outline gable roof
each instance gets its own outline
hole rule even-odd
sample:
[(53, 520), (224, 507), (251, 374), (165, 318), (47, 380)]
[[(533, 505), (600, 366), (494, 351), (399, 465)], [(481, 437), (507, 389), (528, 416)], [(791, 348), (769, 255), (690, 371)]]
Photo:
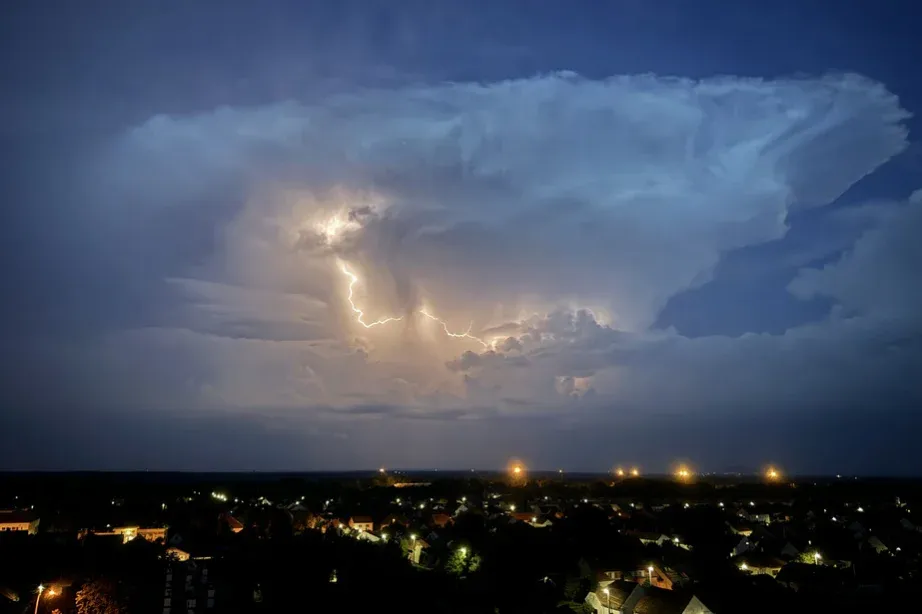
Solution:
[[(635, 590), (639, 588), (638, 584), (622, 580), (617, 580), (600, 589), (597, 592), (598, 599), (602, 605), (608, 606), (610, 597), (610, 607), (615, 610), (620, 610), (631, 594)], [(608, 588), (609, 594), (607, 595), (602, 591)]]
[(351, 523), (361, 523), (365, 524), (369, 523), (373, 524), (373, 519), (369, 516), (353, 516), (349, 519)]
[(693, 595), (682, 591), (677, 591), (661, 589), (654, 587), (644, 587), (644, 595), (638, 600), (633, 609), (634, 614), (681, 614), (691, 602)]

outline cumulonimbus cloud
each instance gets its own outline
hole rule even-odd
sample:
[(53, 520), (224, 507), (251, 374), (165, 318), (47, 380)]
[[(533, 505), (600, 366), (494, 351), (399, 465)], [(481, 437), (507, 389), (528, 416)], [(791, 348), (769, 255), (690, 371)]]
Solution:
[[(247, 404), (272, 404), (431, 403), (445, 407), (513, 399), (520, 404), (555, 396), (584, 398), (598, 369), (612, 365), (611, 359), (590, 359), (645, 334), (668, 299), (708, 278), (723, 252), (783, 237), (791, 207), (825, 205), (906, 146), (905, 111), (883, 85), (855, 75), (771, 80), (728, 77), (700, 80), (627, 75), (598, 81), (560, 74), (504, 82), (427, 85), (338, 96), (311, 106), (289, 103), (253, 108), (226, 108), (196, 115), (155, 117), (124, 134), (106, 160), (105, 196), (118, 199), (131, 192), (137, 207), (189, 206), (237, 191), (245, 203), (221, 232), (220, 251), (177, 283), (194, 306), (173, 325), (210, 337), (240, 338), (238, 351), (301, 356), (306, 363), (285, 380), (247, 377)], [(385, 331), (359, 328), (345, 303), (345, 281), (335, 263), (347, 261), (362, 279), (357, 296), (368, 313), (402, 318)], [(491, 354), (470, 340), (446, 338), (415, 313), (425, 306), (458, 330), (498, 331)], [(316, 239), (318, 222), (353, 211), (348, 238), (333, 246)], [(250, 363), (215, 355), (218, 370)], [(503, 377), (470, 374), (496, 363)], [(579, 346), (563, 362), (546, 358)]]

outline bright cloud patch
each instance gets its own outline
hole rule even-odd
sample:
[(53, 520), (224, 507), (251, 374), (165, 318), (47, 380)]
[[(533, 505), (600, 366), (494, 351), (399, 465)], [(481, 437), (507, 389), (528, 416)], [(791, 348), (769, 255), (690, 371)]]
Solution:
[[(490, 84), (447, 84), (341, 96), (312, 107), (291, 103), (259, 108), (224, 109), (188, 117), (155, 117), (126, 134), (106, 164), (109, 198), (141, 193), (142, 207), (186, 206), (235, 194), (246, 203), (220, 232), (220, 250), (173, 285), (189, 301), (170, 326), (185, 330), (181, 344), (196, 344), (212, 378), (200, 387), (209, 404), (341, 409), (372, 403), (451, 413), (472, 406), (523, 411), (609, 403), (631, 393), (625, 381), (645, 382), (643, 357), (666, 342), (647, 330), (670, 297), (707, 280), (722, 252), (782, 237), (791, 207), (826, 204), (906, 146), (905, 114), (895, 97), (878, 84), (852, 75), (777, 81), (731, 78), (698, 81), (640, 76), (588, 81), (568, 74)], [(262, 376), (259, 365), (287, 364)]]

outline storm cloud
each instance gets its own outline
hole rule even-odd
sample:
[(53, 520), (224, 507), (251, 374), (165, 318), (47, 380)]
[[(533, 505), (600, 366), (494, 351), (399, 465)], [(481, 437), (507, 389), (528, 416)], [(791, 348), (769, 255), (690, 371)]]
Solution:
[[(921, 370), (917, 233), (922, 230), (920, 191), (901, 199), (866, 199), (848, 211), (847, 233), (837, 204), (844, 193), (908, 147), (908, 112), (882, 82), (847, 72), (773, 79), (736, 76), (684, 78), (646, 73), (593, 78), (570, 72), (547, 72), (524, 78), (363, 86), (306, 98), (143, 114), (96, 139), (46, 189), (77, 223), (32, 241), (54, 253), (55, 270), (72, 290), (35, 280), (49, 308), (11, 321), (5, 368), (14, 376), (5, 390), (8, 428), (25, 428), (40, 411), (65, 421), (102, 420), (165, 434), (171, 419), (205, 433), (214, 425), (236, 442), (252, 424), (255, 448), (281, 442), (278, 456), (254, 452), (245, 463), (264, 468), (300, 462), (316, 467), (492, 465), (509, 454), (532, 455), (538, 463), (566, 464), (566, 441), (594, 440), (600, 430), (616, 428), (662, 440), (673, 448), (683, 432), (724, 432), (714, 425), (769, 424), (774, 418), (806, 431), (845, 415), (851, 421), (883, 400), (893, 415), (909, 415), (922, 399), (915, 377)], [(785, 300), (828, 305), (817, 317), (771, 332), (693, 335), (663, 320), (671, 303), (707, 286), (732, 254), (784, 244), (798, 216), (812, 216), (821, 228), (807, 248), (778, 256), (790, 274)], [(578, 463), (609, 463), (601, 443)], [(130, 461), (83, 456), (84, 465), (121, 466)], [(153, 448), (144, 456), (152, 466), (173, 466)], [(298, 457), (298, 438), (311, 442), (311, 454)]]

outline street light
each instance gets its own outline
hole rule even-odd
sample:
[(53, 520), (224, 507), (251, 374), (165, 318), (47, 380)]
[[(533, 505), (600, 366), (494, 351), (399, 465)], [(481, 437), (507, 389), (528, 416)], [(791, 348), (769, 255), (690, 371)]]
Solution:
[(610, 613), (611, 609), (611, 602), (610, 591), (607, 587), (602, 589), (603, 594), (605, 594), (607, 599), (607, 609)]
[(34, 612), (37, 614), (42, 594), (45, 589), (45, 587), (40, 583), (37, 588), (37, 593), (35, 607)]
[(461, 547), (459, 550), (460, 553), (462, 557), (466, 556), (467, 552), (467, 548), (465, 547)]
[(818, 564), (818, 561), (822, 559), (820, 553), (816, 552), (814, 554), (814, 558), (815, 564)]
[(649, 580), (652, 587), (652, 578), (653, 566), (649, 566), (647, 569), (649, 574)]

